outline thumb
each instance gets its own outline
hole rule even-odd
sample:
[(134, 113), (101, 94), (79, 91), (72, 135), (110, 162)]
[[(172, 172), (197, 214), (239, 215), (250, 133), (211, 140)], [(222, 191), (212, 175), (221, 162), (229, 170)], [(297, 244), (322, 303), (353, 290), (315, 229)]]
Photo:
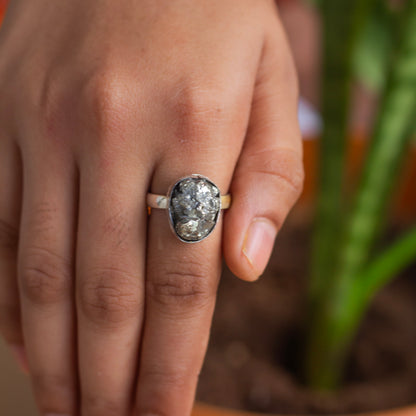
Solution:
[(302, 143), (297, 118), (298, 86), (293, 61), (282, 30), (278, 33), (274, 27), (274, 32), (265, 42), (263, 57), (259, 67), (253, 98), (249, 124), (246, 137), (230, 187), (233, 198), (231, 208), (225, 213), (223, 243), (224, 256), (228, 266), (232, 272), (243, 280), (254, 281), (263, 273), (272, 251), (275, 238), (287, 215), (299, 196), (303, 185)]

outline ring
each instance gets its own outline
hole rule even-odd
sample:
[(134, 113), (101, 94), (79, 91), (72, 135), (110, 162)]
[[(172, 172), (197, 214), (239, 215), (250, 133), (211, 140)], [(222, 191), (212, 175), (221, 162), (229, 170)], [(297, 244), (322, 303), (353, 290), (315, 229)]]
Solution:
[(188, 243), (193, 243), (201, 241), (207, 237), (213, 230), (218, 221), (221, 209), (226, 209), (230, 207), (231, 203), (231, 195), (221, 195), (219, 188), (210, 180), (206, 177), (198, 174), (191, 175), (180, 179), (172, 186), (166, 196), (147, 193), (147, 205), (152, 208), (164, 209), (168, 210), (170, 226), (175, 235), (182, 241)]

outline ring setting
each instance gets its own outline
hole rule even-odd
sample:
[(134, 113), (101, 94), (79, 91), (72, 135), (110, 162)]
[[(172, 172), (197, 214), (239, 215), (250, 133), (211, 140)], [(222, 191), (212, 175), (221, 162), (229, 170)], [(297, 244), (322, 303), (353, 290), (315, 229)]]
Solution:
[(188, 243), (193, 243), (201, 241), (210, 235), (214, 229), (218, 221), (221, 209), (227, 209), (230, 205), (231, 199), (230, 195), (221, 196), (219, 188), (210, 180), (206, 177), (198, 174), (193, 175), (181, 178), (171, 187), (168, 196), (158, 195), (149, 193), (147, 196), (147, 204), (152, 208), (164, 208), (168, 210), (170, 226), (175, 235), (182, 241)]

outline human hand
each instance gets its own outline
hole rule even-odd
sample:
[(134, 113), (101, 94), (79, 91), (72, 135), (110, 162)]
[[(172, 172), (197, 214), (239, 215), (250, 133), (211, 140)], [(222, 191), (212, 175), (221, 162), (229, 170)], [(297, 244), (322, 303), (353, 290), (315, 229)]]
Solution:
[[(148, 0), (132, 1), (76, 0), (65, 2), (12, 0), (0, 36), (0, 328), (8, 344), (25, 347), (36, 400), (43, 415), (123, 416), (127, 414), (185, 416), (191, 411), (197, 380), (207, 345), (223, 251), (229, 268), (242, 279), (255, 280), (266, 266), (277, 231), (300, 192), (302, 182), (301, 143), (297, 120), (297, 82), (292, 60), (273, 0)], [(165, 211), (155, 210), (147, 217), (146, 192), (166, 194), (168, 187), (180, 177), (195, 173), (203, 174), (215, 182), (223, 193), (232, 192), (233, 201), (223, 220), (206, 240), (188, 245), (178, 240), (170, 230)]]

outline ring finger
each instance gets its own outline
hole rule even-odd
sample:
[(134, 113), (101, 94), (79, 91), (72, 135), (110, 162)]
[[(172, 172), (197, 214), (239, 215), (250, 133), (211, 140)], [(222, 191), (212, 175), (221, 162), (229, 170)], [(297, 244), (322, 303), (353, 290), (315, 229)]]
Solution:
[[(198, 378), (208, 341), (210, 326), (221, 268), (221, 218), (211, 235), (204, 240), (195, 244), (187, 244), (178, 240), (169, 228), (168, 217), (165, 210), (153, 209), (149, 220), (146, 297), (146, 318), (142, 346), (136, 403), (137, 414), (168, 414), (173, 416), (190, 414)], [(164, 160), (156, 170), (152, 185), (152, 192), (165, 194), (169, 186), (179, 178), (194, 172), (209, 175), (223, 193), (227, 190), (238, 154), (238, 146), (231, 146), (228, 152), (222, 152), (216, 163), (200, 157), (186, 157), (186, 167), (182, 164), (186, 156), (181, 155)]]

